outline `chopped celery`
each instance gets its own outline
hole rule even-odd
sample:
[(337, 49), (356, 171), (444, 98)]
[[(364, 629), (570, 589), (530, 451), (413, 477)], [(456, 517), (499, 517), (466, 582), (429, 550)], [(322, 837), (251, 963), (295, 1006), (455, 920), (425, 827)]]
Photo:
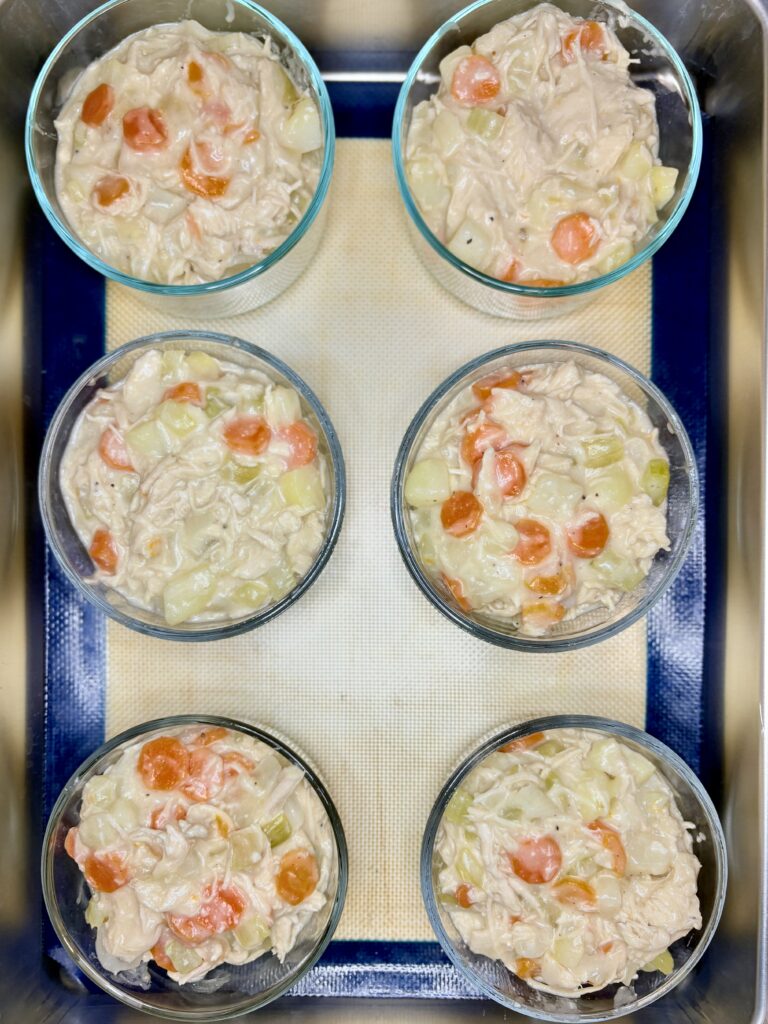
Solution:
[(468, 810), (473, 801), (473, 795), (467, 790), (459, 786), (452, 795), (446, 807), (445, 817), (448, 822), (455, 824), (462, 824), (466, 819)]
[(292, 828), (285, 814), (281, 812), (273, 818), (261, 824), (262, 829), (268, 838), (271, 847), (275, 847), (286, 841), (292, 835)]
[(163, 592), (165, 618), (169, 625), (177, 625), (202, 612), (209, 604), (215, 593), (215, 578), (207, 567), (202, 566), (189, 572), (178, 575), (170, 580)]
[(440, 903), (444, 906), (453, 908), (458, 906), (458, 902), (454, 894), (450, 892), (440, 892), (438, 898)]
[(302, 97), (295, 105), (292, 111), (283, 123), (279, 138), (286, 147), (305, 153), (318, 149), (323, 143), (323, 133), (319, 113), (316, 105), (310, 97)]
[(248, 950), (255, 950), (265, 945), (270, 936), (270, 928), (265, 919), (258, 914), (253, 914), (242, 921), (233, 931), (234, 937), (242, 947)]
[(516, 806), (505, 806), (501, 812), (501, 817), (507, 820), (514, 821), (522, 820), (523, 816), (522, 810)]
[(625, 471), (617, 467), (590, 482), (587, 494), (588, 499), (602, 511), (610, 513), (617, 511), (629, 503), (634, 495), (634, 488), (631, 480)]
[(477, 107), (471, 110), (467, 120), (467, 129), (487, 141), (492, 141), (497, 138), (501, 131), (504, 123), (504, 117), (484, 108)]
[(642, 475), (640, 483), (643, 490), (651, 499), (655, 506), (660, 506), (666, 498), (668, 490), (670, 477), (669, 463), (664, 458), (654, 458), (649, 461)]
[(271, 66), (273, 70), (273, 74), (277, 81), (282, 97), (283, 104), (290, 107), (298, 100), (299, 94), (293, 81), (284, 69), (276, 62), (272, 62)]
[(156, 420), (149, 420), (137, 424), (126, 433), (125, 440), (130, 450), (135, 454), (159, 458), (167, 454), (169, 448), (168, 437)]
[(186, 369), (186, 352), (182, 349), (168, 349), (162, 355), (163, 374), (182, 379), (188, 376)]
[(269, 587), (273, 600), (277, 601), (281, 599), (294, 588), (296, 581), (295, 575), (286, 563), (282, 562), (264, 574), (263, 578)]
[(274, 429), (285, 427), (301, 419), (302, 415), (300, 400), (296, 391), (292, 388), (280, 386), (276, 386), (265, 398), (265, 415), (270, 426)]
[(653, 201), (656, 209), (660, 209), (670, 201), (674, 194), (678, 172), (675, 168), (658, 165), (651, 168), (651, 184)]
[(256, 579), (243, 584), (234, 591), (232, 596), (239, 603), (247, 605), (252, 608), (257, 609), (268, 603), (271, 597), (271, 591), (267, 582), (261, 579)]
[(536, 753), (542, 756), (551, 757), (561, 752), (564, 748), (563, 744), (559, 741), (555, 739), (550, 739), (536, 746)]
[(448, 187), (443, 181), (438, 170), (433, 161), (427, 158), (418, 158), (408, 162), (406, 169), (407, 179), (412, 192), (419, 206), (423, 209), (437, 208), (448, 203), (450, 196), (450, 191)]
[(203, 961), (199, 954), (193, 949), (182, 942), (175, 939), (170, 939), (167, 943), (165, 949), (166, 954), (173, 964), (174, 972), (181, 974), (185, 974), (189, 973), (201, 965)]
[(315, 465), (304, 465), (286, 473), (279, 479), (279, 486), (287, 505), (295, 505), (305, 509), (322, 509), (325, 504), (325, 496), (319, 471)]
[(484, 870), (482, 864), (477, 857), (468, 847), (464, 847), (461, 851), (456, 862), (456, 871), (461, 880), (473, 885), (482, 886), (484, 878)]
[(488, 231), (477, 222), (469, 218), (465, 218), (458, 227), (447, 245), (448, 250), (461, 260), (476, 269), (483, 270), (487, 266), (491, 247), (491, 237)]
[(674, 968), (674, 960), (668, 948), (640, 969), (647, 972), (658, 971), (667, 976), (673, 972)]
[(429, 458), (415, 463), (409, 473), (405, 483), (404, 494), (406, 502), (413, 507), (422, 507), (442, 503), (451, 495), (451, 487), (450, 476), (447, 464), (441, 458)]
[(206, 400), (204, 408), (205, 413), (211, 420), (231, 407), (221, 398), (220, 389), (213, 387), (206, 388)]
[(630, 593), (637, 588), (644, 578), (644, 574), (630, 561), (619, 556), (609, 549), (608, 548), (590, 562), (591, 566), (601, 578), (610, 585)]
[(160, 404), (158, 416), (163, 425), (177, 437), (183, 438), (189, 435), (205, 422), (206, 415), (202, 410), (188, 402), (179, 402), (172, 400), (168, 400)]
[(222, 475), (226, 478), (241, 486), (251, 483), (259, 476), (262, 470), (261, 463), (251, 466), (244, 465), (230, 459), (223, 468)]
[(590, 438), (582, 442), (585, 465), (589, 468), (600, 468), (620, 460), (624, 454), (624, 445), (622, 439), (614, 435), (604, 435)]
[(92, 928), (98, 928), (108, 920), (108, 914), (106, 910), (102, 905), (98, 895), (90, 899), (85, 912), (85, 920)]
[(619, 165), (621, 173), (626, 177), (638, 181), (647, 175), (652, 170), (653, 160), (647, 147), (636, 139), (629, 146), (627, 152)]
[(193, 351), (187, 355), (187, 363), (191, 372), (200, 379), (208, 381), (216, 380), (220, 375), (220, 370), (218, 362), (213, 357), (202, 351)]
[(265, 406), (265, 398), (263, 394), (252, 394), (242, 397), (238, 403), (238, 411), (241, 415), (252, 416), (263, 415)]

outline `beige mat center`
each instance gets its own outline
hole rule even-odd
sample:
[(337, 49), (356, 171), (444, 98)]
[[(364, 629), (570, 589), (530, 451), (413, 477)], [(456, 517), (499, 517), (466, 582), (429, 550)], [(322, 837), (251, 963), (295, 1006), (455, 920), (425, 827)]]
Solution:
[(389, 481), (401, 436), (422, 401), (447, 374), (473, 356), (506, 343), (538, 338), (571, 339), (604, 347), (647, 373), (650, 359), (651, 291), (648, 265), (577, 314), (536, 325), (493, 319), (463, 307), (430, 278), (410, 247), (386, 141), (343, 140), (339, 143), (327, 232), (313, 266), (296, 285), (265, 309), (227, 321), (174, 321), (145, 308), (131, 292), (109, 285), (107, 326), (110, 348), (141, 335), (181, 327), (208, 328), (240, 336), (275, 352), (308, 381), (326, 407), (338, 431), (346, 460), (349, 484), (346, 517), (337, 549), (322, 576), (298, 604), (264, 628), (227, 642), (187, 645), (144, 638), (111, 622), (108, 628), (107, 728), (109, 735), (144, 720), (172, 713), (215, 713), (271, 725), (293, 739), (320, 768), (343, 819), (350, 851), (349, 895), (337, 937), (351, 939), (431, 939), (419, 892), (418, 859), (423, 826), (446, 773), (478, 737), (499, 726), (542, 714), (566, 712), (598, 713), (641, 726), (645, 720), (646, 632), (642, 622), (598, 647), (556, 656), (512, 654), (471, 638), (445, 620), (416, 589), (400, 560), (389, 517)]

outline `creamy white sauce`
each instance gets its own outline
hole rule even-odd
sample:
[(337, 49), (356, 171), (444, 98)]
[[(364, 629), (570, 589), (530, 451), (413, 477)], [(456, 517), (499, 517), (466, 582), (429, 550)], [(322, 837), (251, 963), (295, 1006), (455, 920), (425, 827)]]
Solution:
[(436, 884), (437, 895), (465, 943), (474, 952), (500, 961), (538, 990), (573, 997), (619, 982), (629, 985), (641, 969), (671, 971), (673, 962), (667, 947), (702, 925), (697, 889), (699, 862), (692, 851), (691, 824), (683, 821), (668, 783), (649, 760), (610, 736), (589, 730), (561, 729), (514, 742), (486, 758), (467, 777), (451, 799), (438, 830), (435, 849), (441, 863)]
[(154, 26), (133, 35), (87, 67), (75, 83), (57, 119), (56, 193), (71, 227), (86, 246), (108, 264), (139, 279), (169, 284), (193, 284), (227, 277), (263, 259), (292, 233), (315, 191), (320, 171), (322, 132), (316, 102), (289, 77), (272, 42), (241, 33), (210, 32), (194, 21)]
[[(648, 415), (604, 375), (585, 370), (571, 361), (497, 370), (463, 389), (428, 427), (404, 487), (417, 548), (425, 567), (452, 592), (464, 610), (514, 621), (526, 632), (537, 634), (594, 608), (614, 609), (624, 595), (640, 586), (658, 551), (670, 547), (666, 531), (666, 495), (669, 473), (668, 459)], [(458, 495), (462, 495), (474, 517), (463, 533), (450, 523)]]
[[(179, 784), (171, 789), (152, 786), (157, 779), (146, 776), (144, 764), (152, 764), (151, 741), (138, 741), (125, 748), (117, 762), (85, 784), (79, 824), (69, 832), (66, 847), (84, 873), (93, 894), (85, 918), (97, 929), (96, 950), (103, 967), (114, 974), (157, 959), (176, 982), (198, 981), (220, 963), (245, 964), (271, 951), (282, 961), (299, 940), (313, 936), (313, 929), (334, 896), (332, 831), (325, 809), (301, 770), (261, 742), (235, 731), (203, 726), (171, 730), (160, 735), (173, 740), (188, 759), (178, 773)], [(305, 876), (286, 884), (287, 871), (298, 863)]]
[(430, 229), (459, 259), (500, 280), (535, 285), (569, 284), (605, 273), (625, 262), (639, 248), (673, 194), (677, 170), (660, 166), (658, 130), (653, 93), (631, 83), (631, 58), (609, 26), (574, 18), (546, 3), (496, 25), (491, 31), (445, 57), (440, 65), (441, 81), (436, 93), (415, 107), (406, 142), (406, 171), (411, 192)]
[(96, 578), (141, 608), (161, 614), (171, 623), (241, 618), (282, 598), (308, 573), (326, 533), (329, 484), (326, 457), (318, 447), (317, 428), (303, 417), (311, 415), (292, 388), (276, 385), (263, 374), (195, 352), (149, 350), (138, 359), (124, 379), (98, 393), (78, 417), (61, 461), (60, 484), (71, 522), (94, 561)]

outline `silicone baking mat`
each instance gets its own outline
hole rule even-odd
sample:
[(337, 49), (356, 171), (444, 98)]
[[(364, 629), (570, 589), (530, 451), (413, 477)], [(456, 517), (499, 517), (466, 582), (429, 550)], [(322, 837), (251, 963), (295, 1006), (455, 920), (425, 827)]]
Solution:
[[(32, 216), (27, 324), (27, 382), (33, 455), (57, 403), (73, 380), (106, 349), (147, 333), (184, 327), (216, 330), (245, 338), (274, 351), (306, 379), (324, 403), (339, 433), (347, 464), (349, 487), (346, 518), (336, 551), (321, 578), (296, 606), (265, 627), (233, 640), (192, 646), (142, 637), (105, 619), (75, 593), (34, 530), (30, 547), (33, 590), (30, 653), (31, 725), (44, 815), (71, 772), (104, 738), (140, 721), (181, 711), (223, 714), (272, 726), (294, 740), (321, 769), (342, 817), (350, 848), (349, 894), (337, 936), (321, 961), (294, 991), (298, 994), (458, 997), (471, 995), (432, 939), (418, 889), (420, 835), (438, 788), (457, 759), (488, 731), (541, 713), (594, 712), (646, 727), (702, 771), (717, 748), (713, 642), (718, 626), (705, 566), (719, 557), (716, 503), (704, 503), (691, 553), (677, 582), (646, 620), (597, 647), (559, 656), (510, 653), (475, 640), (450, 624), (419, 594), (400, 561), (389, 518), (389, 478), (402, 433), (424, 397), (452, 370), (476, 354), (506, 343), (539, 338), (572, 339), (605, 348), (651, 374), (676, 406), (692, 437), (705, 494), (718, 451), (709, 439), (715, 429), (718, 397), (716, 355), (707, 351), (711, 217), (706, 174), (677, 233), (654, 261), (576, 314), (535, 324), (492, 319), (459, 304), (428, 276), (409, 245), (386, 139), (343, 138), (338, 147), (327, 230), (314, 264), (294, 287), (264, 309), (231, 320), (181, 321), (156, 314), (124, 289), (105, 284), (62, 246), (35, 211)], [(353, 129), (361, 117), (336, 94), (339, 126)], [(50, 941), (46, 949), (66, 966), (66, 955)], [(366, 123), (381, 131), (384, 117)]]

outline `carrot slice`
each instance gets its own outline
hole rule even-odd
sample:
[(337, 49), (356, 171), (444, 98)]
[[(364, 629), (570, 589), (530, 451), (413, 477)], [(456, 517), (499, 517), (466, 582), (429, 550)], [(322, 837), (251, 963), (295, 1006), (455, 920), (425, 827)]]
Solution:
[(220, 740), (226, 739), (229, 734), (227, 729), (223, 727), (218, 726), (206, 729), (196, 738), (195, 743), (197, 745), (206, 746), (211, 744)]
[(471, 606), (465, 595), (463, 585), (460, 579), (449, 577), (445, 574), (441, 572), (441, 577), (444, 584), (454, 598), (461, 609), (467, 613), (471, 611)]
[(551, 245), (558, 258), (569, 264), (579, 264), (592, 257), (598, 249), (600, 242), (599, 233), (595, 223), (589, 215), (583, 212), (579, 212), (567, 216), (561, 219), (554, 228), (551, 237)]
[(159, 736), (144, 744), (138, 758), (137, 767), (145, 786), (151, 790), (169, 791), (178, 788), (188, 775), (189, 765), (189, 754), (185, 746), (175, 738), (167, 736)]
[(112, 536), (108, 530), (100, 528), (94, 532), (89, 550), (89, 554), (95, 564), (105, 573), (112, 575), (116, 572), (119, 558), (117, 549)]
[(474, 904), (470, 896), (470, 886), (463, 882), (462, 884), (458, 885), (455, 891), (455, 898), (460, 907), (467, 909), (469, 908)]
[(107, 208), (130, 192), (130, 181), (123, 176), (110, 174), (102, 177), (95, 183), (91, 194), (94, 201), (100, 207)]
[(561, 287), (565, 286), (566, 282), (562, 280), (539, 278), (534, 278), (518, 282), (528, 287), (548, 288)]
[(318, 443), (317, 436), (305, 421), (301, 420), (282, 428), (278, 432), (278, 437), (288, 444), (291, 451), (288, 461), (288, 468), (291, 469), (306, 465), (314, 461), (317, 453)]
[(171, 820), (178, 821), (185, 820), (187, 816), (187, 809), (185, 805), (178, 801), (172, 800), (164, 806), (154, 808), (150, 814), (149, 827), (155, 830), (164, 830)]
[(482, 56), (473, 54), (463, 58), (458, 64), (453, 74), (451, 86), (451, 93), (454, 99), (462, 106), (471, 107), (486, 103), (497, 96), (501, 87), (501, 79), (498, 71), (488, 59)]
[(541, 732), (536, 732), (520, 738), (510, 741), (499, 748), (500, 752), (509, 753), (532, 749), (544, 740), (545, 734)]
[(189, 916), (174, 914), (167, 914), (166, 919), (169, 927), (177, 937), (191, 944), (198, 944), (214, 935), (221, 934), (236, 928), (246, 907), (246, 899), (236, 887), (232, 887), (220, 889), (210, 898), (205, 903), (196, 915)]
[(248, 131), (245, 135), (243, 139), (243, 145), (250, 145), (258, 141), (261, 137), (260, 133), (257, 129), (253, 128)]
[(90, 92), (83, 103), (81, 114), (81, 120), (90, 127), (100, 127), (114, 108), (115, 100), (114, 88), (106, 83), (102, 83)]
[(231, 179), (227, 177), (204, 174), (195, 170), (193, 166), (190, 147), (186, 148), (180, 162), (179, 168), (182, 181), (186, 189), (201, 197), (212, 199), (222, 196), (226, 192)]
[(489, 448), (500, 449), (506, 446), (508, 439), (504, 429), (498, 424), (491, 420), (486, 420), (468, 431), (462, 441), (460, 448), (461, 456), (468, 465), (472, 466), (482, 458), (484, 452)]
[(225, 777), (231, 778), (238, 774), (254, 772), (255, 767), (255, 763), (244, 755), (236, 751), (227, 751), (222, 756)]
[(522, 269), (522, 267), (519, 261), (513, 258), (504, 272), (501, 277), (501, 280), (508, 283), (517, 283)]
[(502, 495), (506, 497), (517, 497), (522, 493), (527, 483), (527, 473), (522, 462), (516, 453), (511, 449), (505, 449), (497, 452), (494, 458), (494, 469), (495, 477)]
[(558, 596), (562, 594), (567, 590), (570, 580), (570, 575), (563, 570), (557, 572), (549, 575), (540, 574), (525, 580), (526, 586), (535, 593), (544, 596)]
[(528, 625), (542, 629), (555, 624), (563, 619), (565, 615), (565, 607), (558, 602), (537, 601), (524, 604), (521, 611), (523, 622)]
[(475, 382), (472, 386), (472, 391), (479, 400), (483, 401), (490, 397), (493, 389), (508, 389), (512, 390), (517, 389), (522, 380), (521, 374), (514, 370), (502, 370), (487, 376)]
[(201, 66), (197, 61), (191, 60), (187, 67), (187, 80), (192, 85), (196, 85), (201, 82), (204, 76), (203, 68)]
[(566, 876), (553, 885), (553, 894), (559, 903), (587, 912), (595, 909), (597, 899), (595, 890), (591, 885), (582, 879), (571, 876)]
[(595, 511), (579, 523), (567, 528), (567, 542), (571, 551), (579, 558), (592, 558), (598, 555), (604, 549), (609, 537), (609, 528), (607, 522), (602, 514)]
[(600, 820), (595, 820), (587, 825), (588, 829), (599, 837), (604, 848), (611, 854), (613, 863), (612, 869), (620, 878), (625, 874), (627, 863), (627, 857), (625, 848), (619, 832), (615, 829)]
[(72, 859), (76, 859), (75, 852), (75, 844), (77, 833), (77, 827), (71, 827), (68, 831), (64, 841), (64, 847), (65, 851)]
[(553, 836), (546, 835), (539, 837), (532, 837), (521, 840), (514, 851), (506, 854), (515, 874), (528, 884), (543, 884), (551, 881), (559, 873), (562, 863), (562, 855), (559, 845)]
[(202, 390), (197, 383), (188, 381), (179, 383), (168, 388), (164, 393), (163, 400), (171, 400), (183, 403), (189, 403), (202, 406), (203, 402), (203, 397)]
[(278, 894), (283, 900), (291, 905), (297, 905), (309, 897), (315, 889), (319, 880), (319, 872), (316, 858), (311, 851), (298, 849), (290, 851), (282, 857), (275, 880), (276, 889)]
[(99, 892), (111, 893), (122, 887), (131, 879), (123, 858), (117, 853), (111, 852), (101, 855), (91, 854), (87, 857), (83, 868), (85, 877), (92, 890)]
[(530, 958), (517, 958), (515, 964), (514, 973), (523, 980), (527, 980), (536, 977), (540, 972), (540, 961)]
[(579, 27), (567, 33), (562, 44), (561, 55), (565, 63), (570, 63), (576, 59), (576, 48), (577, 44), (583, 54), (588, 57), (601, 59), (605, 56), (607, 51), (605, 34), (603, 26), (594, 20), (585, 20)]
[(167, 955), (164, 946), (157, 942), (150, 950), (150, 953), (157, 966), (167, 971), (171, 971), (175, 970), (173, 963)]
[(455, 537), (463, 537), (475, 531), (479, 525), (483, 512), (483, 505), (472, 492), (462, 491), (456, 491), (444, 502), (441, 508), (441, 522), (444, 529)]
[(222, 758), (213, 752), (202, 747), (193, 749), (189, 754), (188, 763), (188, 774), (178, 787), (189, 799), (198, 802), (210, 801), (222, 788), (224, 777), (224, 764)]
[(123, 117), (123, 133), (126, 144), (135, 151), (148, 153), (160, 151), (168, 146), (168, 133), (163, 116), (159, 110), (147, 107), (139, 107), (127, 111)]
[(531, 519), (523, 519), (514, 524), (518, 534), (518, 543), (511, 553), (513, 557), (523, 565), (532, 566), (539, 564), (551, 553), (551, 537), (549, 529), (543, 524)]
[(114, 426), (110, 426), (102, 433), (99, 443), (98, 450), (103, 461), (112, 468), (121, 471), (133, 471), (134, 467), (131, 462), (123, 439)]
[(268, 446), (272, 435), (271, 429), (263, 418), (258, 416), (246, 416), (231, 421), (224, 427), (223, 436), (226, 445), (233, 451), (242, 454), (254, 456), (263, 453)]

